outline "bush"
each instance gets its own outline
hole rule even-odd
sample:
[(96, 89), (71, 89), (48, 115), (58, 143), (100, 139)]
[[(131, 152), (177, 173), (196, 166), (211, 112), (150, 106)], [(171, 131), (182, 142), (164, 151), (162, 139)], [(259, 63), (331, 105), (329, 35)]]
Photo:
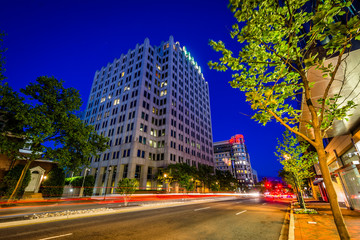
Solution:
[(43, 182), (41, 186), (41, 190), (40, 190), (44, 198), (45, 197), (61, 197), (63, 193), (65, 182), (65, 171), (57, 166), (54, 166), (47, 176), (47, 179)]
[[(84, 188), (83, 196), (91, 196), (93, 192), (93, 189), (95, 184), (95, 180), (94, 176), (90, 175), (89, 175), (85, 177)], [(66, 177), (65, 182), (68, 185), (72, 185), (73, 187), (77, 187), (81, 188), (83, 181), (84, 177), (80, 176), (75, 177), (67, 178)]]
[(299, 209), (294, 209), (294, 213), (297, 214), (318, 214), (318, 212), (314, 209), (305, 209), (297, 208)]
[[(10, 197), (19, 179), (24, 166), (19, 164), (14, 167), (10, 170), (9, 170), (3, 179), (0, 184), (0, 195), (1, 197), (6, 199)], [(16, 196), (17, 199), (20, 199), (23, 195), (25, 191), (25, 189), (29, 183), (31, 179), (31, 175), (30, 170), (27, 170), (21, 187), (20, 187)]]

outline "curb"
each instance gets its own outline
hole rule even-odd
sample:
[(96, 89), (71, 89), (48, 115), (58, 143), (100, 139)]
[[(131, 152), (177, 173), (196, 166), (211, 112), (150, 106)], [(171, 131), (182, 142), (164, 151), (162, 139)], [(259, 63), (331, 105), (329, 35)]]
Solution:
[(289, 231), (288, 240), (294, 240), (295, 238), (295, 224), (293, 210), (293, 203), (291, 203), (290, 216)]

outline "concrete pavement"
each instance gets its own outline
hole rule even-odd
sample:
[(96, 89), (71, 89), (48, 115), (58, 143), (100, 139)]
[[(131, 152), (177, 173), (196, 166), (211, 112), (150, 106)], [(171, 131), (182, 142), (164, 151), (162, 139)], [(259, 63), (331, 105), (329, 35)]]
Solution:
[[(329, 203), (319, 202), (312, 201), (307, 203), (307, 208), (311, 209), (315, 209), (320, 214), (293, 214), (294, 218), (294, 228), (293, 230), (294, 238), (289, 238), (289, 240), (335, 240), (340, 239), (338, 235), (336, 227), (333, 218)], [(342, 207), (342, 213), (344, 217), (348, 230), (352, 239), (360, 239), (360, 212), (346, 209)]]

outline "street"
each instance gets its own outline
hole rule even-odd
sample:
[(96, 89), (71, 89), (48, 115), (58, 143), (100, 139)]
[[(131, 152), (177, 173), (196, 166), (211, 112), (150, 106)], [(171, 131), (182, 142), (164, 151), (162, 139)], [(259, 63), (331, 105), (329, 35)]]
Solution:
[(84, 239), (88, 240), (93, 239), (201, 239), (279, 239), (279, 237), (284, 220), (287, 204), (267, 201), (261, 198), (253, 198), (251, 199), (238, 199), (226, 201), (201, 203), (183, 206), (169, 207), (158, 209), (107, 215), (38, 224), (9, 228), (0, 229), (0, 239), (44, 239)]

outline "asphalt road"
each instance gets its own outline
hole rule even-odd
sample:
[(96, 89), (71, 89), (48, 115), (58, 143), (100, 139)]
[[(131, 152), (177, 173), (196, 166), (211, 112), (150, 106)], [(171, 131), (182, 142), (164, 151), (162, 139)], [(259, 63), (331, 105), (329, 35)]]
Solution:
[(169, 207), (165, 208), (115, 214), (53, 222), (16, 227), (0, 229), (0, 239), (14, 239), (19, 240), (24, 239), (28, 240), (37, 239), (47, 240), (54, 239), (66, 240), (71, 239), (129, 239), (133, 240), (142, 239), (207, 239), (225, 239), (278, 240), (284, 220), (287, 205), (274, 202), (267, 202), (260, 198), (258, 199), (242, 199), (226, 201), (202, 203), (183, 206)]

